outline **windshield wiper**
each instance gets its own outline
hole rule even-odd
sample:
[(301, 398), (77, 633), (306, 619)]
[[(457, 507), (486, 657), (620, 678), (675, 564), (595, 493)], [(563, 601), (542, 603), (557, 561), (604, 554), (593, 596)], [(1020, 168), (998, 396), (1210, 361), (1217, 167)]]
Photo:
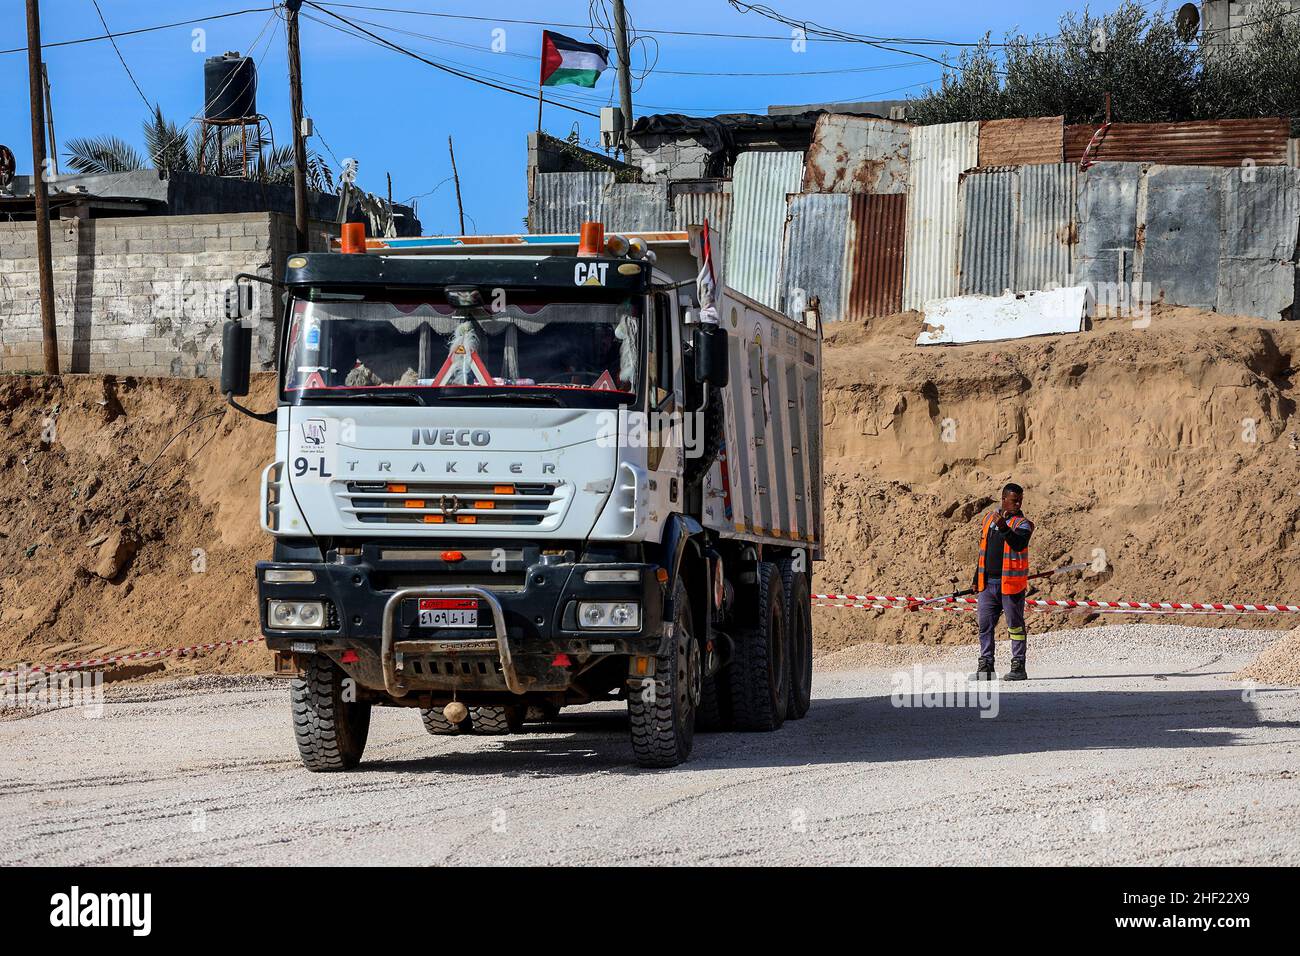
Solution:
[(398, 404), (403, 403), (424, 406), (428, 405), (423, 395), (412, 391), (392, 391), (372, 389), (368, 390), (353, 390), (333, 392), (326, 399), (320, 400), (324, 403), (358, 401)]
[(561, 398), (553, 393), (506, 389), (468, 388), (444, 393), (438, 396), (438, 401), (462, 401), (471, 402), (483, 399), (508, 399), (523, 402), (545, 403), (561, 407), (566, 406)]

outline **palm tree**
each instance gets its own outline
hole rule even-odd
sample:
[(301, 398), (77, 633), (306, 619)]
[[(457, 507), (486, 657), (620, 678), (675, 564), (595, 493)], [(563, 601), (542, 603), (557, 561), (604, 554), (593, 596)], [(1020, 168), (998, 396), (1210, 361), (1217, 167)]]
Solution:
[[(148, 159), (129, 144), (114, 135), (69, 139), (65, 145), (69, 167), (80, 174), (102, 174), (154, 168), (166, 173), (198, 171), (200, 152), (204, 157), (204, 167), (221, 175), (227, 170), (244, 170), (246, 148), (250, 157), (257, 157), (257, 178), (272, 184), (292, 183), (293, 155), (292, 146), (270, 147), (263, 138), (260, 128), (245, 141), (242, 132), (232, 127), (218, 128), (206, 144), (201, 142), (201, 128), (188, 135), (184, 128), (164, 117), (157, 105), (151, 117), (141, 125)], [(321, 192), (333, 192), (334, 183), (332, 172), (322, 156), (309, 148), (306, 169), (308, 187)]]

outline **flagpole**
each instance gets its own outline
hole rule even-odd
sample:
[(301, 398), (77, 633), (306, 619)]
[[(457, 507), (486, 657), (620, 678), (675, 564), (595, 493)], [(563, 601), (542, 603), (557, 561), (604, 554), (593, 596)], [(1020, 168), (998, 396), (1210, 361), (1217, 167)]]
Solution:
[(540, 137), (542, 130), (542, 118), (543, 96), (546, 62), (545, 54), (546, 40), (546, 30), (543, 31), (542, 54), (539, 65), (539, 83), (538, 106), (537, 131)]

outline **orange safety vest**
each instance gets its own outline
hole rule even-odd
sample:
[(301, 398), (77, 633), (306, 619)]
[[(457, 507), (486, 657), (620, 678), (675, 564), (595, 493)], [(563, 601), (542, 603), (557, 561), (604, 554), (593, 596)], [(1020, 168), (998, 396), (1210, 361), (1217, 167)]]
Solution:
[[(1024, 551), (1014, 551), (1004, 538), (1004, 546), (1001, 585), (1002, 594), (1017, 594), (1026, 590), (1029, 571), (1029, 552), (1027, 547)], [(998, 512), (994, 511), (985, 516), (982, 525), (979, 552), (977, 578), (977, 591), (982, 592), (985, 587), (985, 563), (989, 531), (998, 518)], [(1027, 526), (1032, 531), (1033, 524), (1022, 516), (1014, 516), (1008, 520), (1008, 525), (1015, 531)]]

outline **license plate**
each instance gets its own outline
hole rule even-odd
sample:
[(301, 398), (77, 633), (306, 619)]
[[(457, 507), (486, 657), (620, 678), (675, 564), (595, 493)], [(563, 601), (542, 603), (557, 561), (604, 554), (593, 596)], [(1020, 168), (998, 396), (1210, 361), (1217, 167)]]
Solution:
[(473, 628), (478, 626), (478, 601), (473, 598), (425, 598), (418, 601), (418, 625), (422, 628)]

